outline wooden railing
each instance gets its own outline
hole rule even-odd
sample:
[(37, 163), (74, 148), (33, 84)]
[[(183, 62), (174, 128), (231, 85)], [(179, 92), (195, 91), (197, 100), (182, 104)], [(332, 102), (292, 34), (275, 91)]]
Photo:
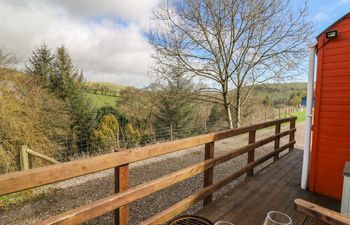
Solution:
[[(278, 159), (280, 152), (287, 149), (293, 150), (295, 142), (294, 138), (296, 117), (291, 117), (235, 129), (157, 144), (127, 150), (59, 164), (4, 175), (0, 175), (0, 195), (7, 194), (60, 181), (108, 169), (115, 168), (115, 194), (91, 203), (50, 218), (36, 224), (78, 224), (109, 212), (115, 210), (115, 224), (128, 224), (128, 204), (184, 180), (204, 172), (204, 182), (203, 189), (185, 198), (164, 211), (146, 220), (141, 224), (162, 224), (184, 211), (200, 200), (206, 205), (212, 201), (212, 193), (241, 176), (245, 174), (251, 176), (255, 167), (271, 158)], [(205, 160), (151, 181), (132, 187), (128, 188), (128, 165), (134, 162), (205, 144)], [(245, 166), (219, 181), (213, 183), (213, 167), (244, 154), (248, 154), (248, 160)], [(234, 149), (218, 157), (214, 157), (214, 142), (220, 140), (243, 134), (249, 133), (249, 143), (245, 146)], [(256, 159), (254, 155), (255, 149), (274, 141), (274, 150), (260, 158)], [(275, 126), (275, 134), (260, 140), (256, 140), (256, 130)], [(287, 136), (289, 134), (289, 143), (280, 147), (280, 138)], [(281, 132), (282, 123), (290, 123), (289, 129)]]
[(323, 207), (310, 202), (306, 201), (302, 199), (295, 199), (294, 204), (294, 208), (298, 211), (317, 220), (319, 223), (327, 225), (350, 225), (350, 217), (347, 215), (341, 214), (337, 212)]

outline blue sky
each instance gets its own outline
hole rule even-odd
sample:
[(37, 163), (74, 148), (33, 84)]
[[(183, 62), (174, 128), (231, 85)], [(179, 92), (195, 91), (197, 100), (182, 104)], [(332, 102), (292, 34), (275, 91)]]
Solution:
[[(319, 34), (321, 32), (338, 19), (347, 13), (350, 12), (350, 0), (309, 0), (308, 2), (310, 13), (310, 15), (316, 24), (315, 31), (315, 35)], [(295, 0), (296, 4), (298, 1)]]

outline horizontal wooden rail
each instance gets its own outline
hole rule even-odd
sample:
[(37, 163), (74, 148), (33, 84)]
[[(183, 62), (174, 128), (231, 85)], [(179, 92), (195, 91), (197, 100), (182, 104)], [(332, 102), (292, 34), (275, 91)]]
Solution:
[[(207, 134), (189, 138), (142, 147), (69, 162), (0, 176), (0, 195), (6, 194), (76, 177), (108, 169), (115, 168), (115, 194), (91, 203), (63, 213), (38, 223), (39, 225), (58, 224), (79, 224), (109, 212), (115, 210), (115, 223), (128, 225), (128, 204), (146, 196), (194, 176), (204, 172), (204, 186), (202, 190), (188, 197), (164, 211), (145, 221), (143, 224), (157, 224), (166, 222), (181, 212), (187, 209), (195, 203), (203, 199), (206, 204), (211, 202), (211, 196), (214, 192), (245, 173), (252, 175), (255, 167), (269, 159), (278, 156), (279, 153), (287, 148), (292, 149), (295, 143), (294, 136), (296, 130), (295, 125), (296, 117), (287, 118), (235, 129)], [(128, 164), (135, 162), (193, 147), (205, 144), (205, 160), (196, 164), (148, 182), (129, 188), (128, 185)], [(220, 181), (213, 183), (213, 167), (225, 162), (244, 154), (249, 154), (247, 165)], [(232, 150), (218, 157), (214, 157), (214, 142), (223, 139), (243, 134), (249, 133), (249, 144)], [(275, 150), (256, 160), (254, 154), (255, 149), (274, 141), (275, 143)], [(274, 135), (259, 140), (255, 140), (256, 130), (276, 126)], [(289, 143), (279, 148), (279, 140), (283, 137), (289, 135)], [(280, 132), (281, 123), (290, 122), (289, 130)], [(27, 152), (43, 158), (41, 154), (33, 152)]]
[(122, 206), (137, 200), (157, 191), (161, 190), (183, 180), (187, 179), (200, 173), (209, 168), (214, 167), (215, 159), (210, 159), (188, 167), (184, 169), (180, 170), (159, 178), (143, 184), (130, 188), (126, 191), (115, 194), (102, 199), (87, 205), (71, 210), (57, 216), (52, 217), (47, 220), (37, 223), (37, 225), (66, 224), (78, 224), (84, 222), (88, 220), (104, 214)]
[[(218, 165), (229, 160), (246, 153), (252, 149), (262, 146), (272, 141), (278, 137), (285, 136), (295, 131), (296, 130), (292, 129), (270, 137), (261, 140), (255, 143), (236, 149), (217, 158), (207, 160), (188, 167), (151, 181), (131, 188), (126, 191), (116, 194), (110, 196), (90, 204), (72, 210), (38, 223), (38, 225), (59, 224), (78, 224), (101, 215), (144, 197), (158, 191), (196, 175), (216, 165)], [(247, 165), (244, 170), (243, 174), (249, 170), (262, 163), (284, 149), (288, 148), (296, 142), (294, 141), (286, 145)], [(234, 180), (237, 175), (234, 175)], [(223, 187), (221, 185), (217, 188)]]
[(294, 201), (295, 205), (294, 206), (296, 210), (308, 216), (310, 216), (320, 222), (329, 225), (350, 225), (350, 217), (339, 213), (320, 206), (310, 202), (301, 199), (297, 199)]
[(60, 162), (50, 157), (37, 152), (30, 149), (25, 150), (30, 154), (38, 157), (42, 159), (52, 163), (53, 164), (59, 164)]
[(162, 155), (197, 146), (246, 133), (250, 131), (266, 128), (278, 124), (295, 121), (297, 117), (291, 117), (253, 125), (248, 127), (244, 127), (235, 129), (207, 134), (194, 137), (167, 142), (123, 151), (106, 154), (85, 159), (78, 160), (29, 170), (2, 175), (0, 177), (0, 196), (6, 194), (44, 185), (84, 175), (121, 166), (134, 162)]
[(232, 174), (210, 186), (207, 187), (187, 197), (181, 201), (173, 205), (167, 209), (144, 221), (139, 225), (150, 225), (148, 224), (154, 225), (161, 224), (165, 223), (173, 218), (177, 215), (188, 209), (193, 205), (204, 198), (223, 187), (244, 174), (255, 167), (261, 164), (267, 160), (273, 157), (278, 153), (286, 149), (295, 144), (295, 140), (289, 143), (260, 158), (260, 159), (248, 164), (242, 168)]

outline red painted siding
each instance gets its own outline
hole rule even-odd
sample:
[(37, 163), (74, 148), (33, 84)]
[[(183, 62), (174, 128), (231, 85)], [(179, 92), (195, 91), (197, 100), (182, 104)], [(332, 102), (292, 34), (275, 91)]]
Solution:
[(312, 141), (312, 148), (310, 174), (310, 190), (334, 198), (341, 199), (343, 178), (342, 172), (345, 162), (350, 160), (350, 17), (349, 15), (331, 28), (338, 31), (338, 37), (333, 40), (327, 40), (324, 33), (318, 39), (318, 55), (316, 87), (316, 92), (314, 127)]

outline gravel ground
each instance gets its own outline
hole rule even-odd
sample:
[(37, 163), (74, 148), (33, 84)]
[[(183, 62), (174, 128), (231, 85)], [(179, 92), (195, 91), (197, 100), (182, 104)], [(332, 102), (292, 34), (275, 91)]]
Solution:
[[(44, 198), (30, 201), (14, 206), (9, 209), (0, 209), (0, 225), (7, 224), (15, 225), (22, 224), (31, 224), (66, 211), (113, 194), (113, 175), (111, 170), (105, 171), (73, 179), (55, 184), (40, 190), (41, 191), (45, 190), (46, 194)], [(201, 189), (203, 180), (203, 175), (201, 174), (174, 185), (170, 187), (139, 200), (129, 205), (130, 209), (130, 224), (137, 224), (144, 220), (161, 211), (189, 195)], [(203, 160), (204, 156), (203, 146), (197, 147), (159, 157), (155, 159), (147, 160), (130, 165), (130, 186), (134, 186), (165, 175)], [(247, 159), (246, 154), (215, 167), (214, 172), (214, 180), (220, 180), (245, 164)], [(215, 142), (215, 155), (219, 156), (230, 150), (247, 144), (247, 135), (242, 135), (237, 137), (226, 139), (221, 141)], [(112, 212), (89, 221), (83, 224), (113, 224), (113, 219)], [(296, 137), (297, 142), (296, 147), (302, 149), (304, 133), (304, 123), (298, 123)], [(214, 199), (232, 188), (244, 180), (244, 176), (242, 176), (214, 194)], [(256, 158), (273, 150), (273, 143), (260, 147), (256, 152)], [(271, 135), (274, 131), (273, 129), (266, 129), (257, 132), (257, 140)], [(200, 201), (185, 213), (193, 213), (202, 207)], [(288, 137), (281, 138), (281, 145), (288, 142)], [(259, 170), (271, 162), (270, 160), (254, 170)], [(288, 128), (282, 127), (282, 131)]]

